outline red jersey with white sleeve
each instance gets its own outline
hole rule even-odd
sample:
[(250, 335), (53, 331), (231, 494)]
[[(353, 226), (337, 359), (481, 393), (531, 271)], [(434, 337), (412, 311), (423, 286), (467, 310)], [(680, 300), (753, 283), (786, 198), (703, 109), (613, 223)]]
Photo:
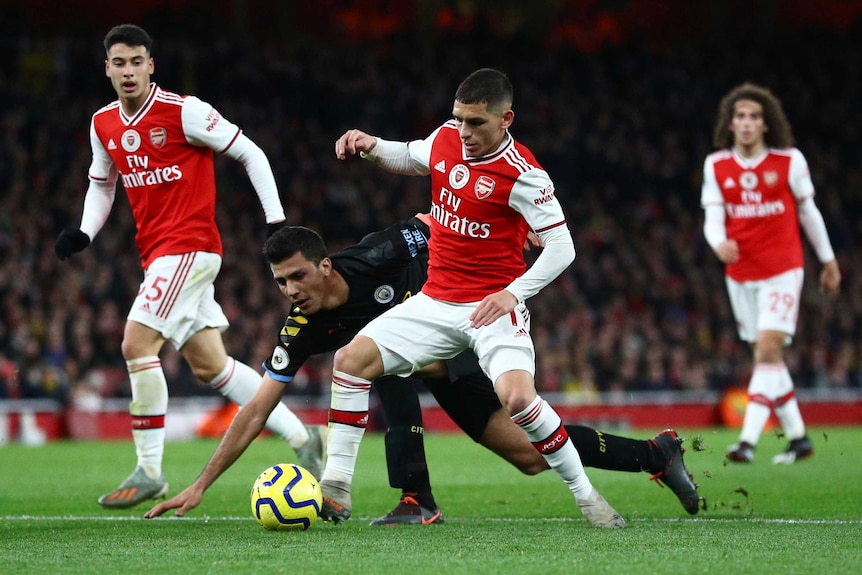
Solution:
[(722, 150), (709, 155), (705, 162), (701, 202), (703, 207), (719, 205), (724, 208), (726, 237), (737, 242), (739, 250), (739, 260), (726, 266), (726, 275), (737, 282), (762, 280), (803, 266), (803, 252), (796, 204), (814, 196), (814, 189), (806, 160), (797, 148), (786, 149), (769, 149), (754, 158), (744, 158), (732, 150)]
[(132, 118), (123, 113), (119, 100), (107, 105), (93, 115), (90, 132), (93, 157), (88, 176), (92, 182), (110, 182), (118, 172), (129, 200), (137, 228), (136, 241), (144, 268), (160, 256), (200, 251), (222, 254), (222, 244), (215, 220), (216, 187), (214, 171), (213, 150), (223, 154), (240, 137), (241, 129), (224, 118), (210, 105), (193, 96), (181, 96), (152, 85), (146, 102)]
[(409, 142), (410, 158), (431, 174), (432, 204), (430, 214), (432, 218), (428, 278), (421, 291), (433, 298), (458, 303), (476, 302), (492, 293), (505, 289), (527, 270), (522, 248), (530, 228), (538, 234), (566, 225), (561, 206), (555, 196), (553, 183), (528, 149), (506, 134), (506, 140), (496, 152), (479, 158), (469, 157), (465, 154), (456, 124), (451, 119), (426, 139)]

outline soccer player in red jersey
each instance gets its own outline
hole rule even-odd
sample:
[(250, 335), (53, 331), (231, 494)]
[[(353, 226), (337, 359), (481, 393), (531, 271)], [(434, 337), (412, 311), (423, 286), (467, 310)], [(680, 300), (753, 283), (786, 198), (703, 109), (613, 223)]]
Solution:
[[(341, 160), (358, 153), (391, 172), (409, 175), (430, 175), (432, 195), (428, 278), (421, 292), (368, 323), (349, 344), (336, 352), (333, 371), (328, 460), (320, 483), (324, 493), (323, 519), (339, 522), (350, 516), (350, 489), (358, 448), (367, 423), (371, 381), (382, 375), (410, 374), (472, 347), (506, 411), (570, 489), (583, 514), (596, 527), (621, 528), (626, 523), (593, 486), (557, 412), (536, 393), (534, 381), (535, 355), (525, 300), (539, 292), (568, 266), (575, 257), (573, 242), (551, 180), (528, 149), (511, 137), (513, 90), (508, 78), (501, 71), (485, 68), (468, 75), (456, 91), (452, 117), (425, 139), (408, 142), (387, 141), (358, 130), (349, 130), (336, 141), (335, 154)], [(546, 247), (528, 270), (521, 250), (530, 229), (539, 236)]]
[[(144, 518), (156, 518), (172, 508), (181, 517), (200, 504), (206, 490), (236, 461), (263, 429), (264, 422), (308, 357), (338, 349), (349, 342), (362, 327), (392, 307), (420, 292), (426, 279), (430, 219), (424, 214), (365, 236), (359, 243), (329, 256), (322, 238), (309, 228), (285, 226), (267, 238), (263, 251), (281, 293), (291, 301), (292, 310), (279, 333), (272, 355), (264, 363), (264, 380), (253, 398), (236, 415), (208, 463), (189, 487), (149, 510)], [(384, 376), (373, 381), (387, 421), (386, 454), (390, 485), (403, 491), (398, 505), (389, 513), (372, 521), (370, 525), (434, 525), (445, 521), (433, 495), (425, 454), (422, 412), (416, 389), (398, 376)], [(423, 382), (452, 420), (472, 439), (505, 459), (525, 474), (538, 474), (549, 466), (506, 413), (473, 352), (468, 350), (445, 362), (446, 373)], [(645, 441), (612, 435), (581, 425), (569, 425), (565, 427), (585, 466), (628, 472), (646, 471), (671, 489), (688, 513), (696, 514), (703, 503), (683, 461), (682, 438), (669, 429)]]
[[(130, 408), (137, 459), (137, 469), (115, 490), (99, 498), (100, 505), (110, 508), (125, 508), (164, 495), (169, 487), (162, 469), (168, 389), (158, 354), (166, 341), (171, 341), (188, 361), (196, 377), (236, 403), (244, 405), (260, 386), (261, 374), (227, 355), (221, 334), (229, 322), (214, 297), (214, 283), (222, 262), (222, 243), (215, 221), (216, 191), (214, 169), (214, 151), (243, 163), (263, 208), (269, 231), (282, 226), (285, 218), (271, 167), (263, 151), (213, 107), (193, 96), (182, 96), (163, 89), (149, 80), (154, 71), (151, 37), (137, 25), (125, 24), (110, 29), (103, 42), (107, 54), (105, 71), (119, 98), (93, 114), (90, 129), (92, 160), (80, 227), (63, 229), (55, 244), (56, 255), (64, 260), (87, 247), (104, 225), (114, 202), (117, 180), (121, 178), (137, 227), (136, 240), (145, 276), (127, 318), (122, 345), (133, 393)], [(281, 403), (266, 422), (269, 429), (289, 442), (312, 473), (321, 473), (323, 443), (319, 427), (307, 428)]]
[(819, 278), (821, 290), (834, 297), (839, 293), (841, 276), (821, 213), (814, 202), (814, 188), (805, 157), (794, 145), (792, 131), (779, 99), (764, 87), (746, 83), (732, 89), (721, 101), (712, 141), (718, 150), (705, 160), (701, 202), (705, 212), (704, 235), (720, 261), (725, 264), (727, 290), (741, 339), (753, 345), (754, 367), (748, 390), (749, 398), (739, 442), (728, 449), (727, 458), (734, 462), (751, 463), (762, 431), (773, 408), (789, 441), (785, 451), (772, 458), (773, 463), (791, 463), (811, 455), (813, 451), (794, 393), (794, 385), (783, 359), (783, 348), (790, 343), (795, 332), (803, 280), (803, 250), (799, 228), (803, 229), (823, 267)]

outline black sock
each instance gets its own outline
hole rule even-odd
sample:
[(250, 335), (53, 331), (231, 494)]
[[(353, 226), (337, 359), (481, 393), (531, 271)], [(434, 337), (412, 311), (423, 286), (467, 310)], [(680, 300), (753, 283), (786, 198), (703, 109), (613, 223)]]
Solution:
[(374, 386), (380, 398), (388, 427), (385, 437), (386, 455), (390, 486), (401, 489), (403, 494), (413, 497), (423, 506), (432, 509), (437, 508), (431, 493), (431, 487), (424, 446), (424, 431), (421, 408), (417, 394), (411, 381), (398, 377), (384, 377), (375, 381)]
[(589, 427), (577, 425), (566, 425), (565, 427), (577, 450), (584, 466), (617, 471), (636, 472), (647, 471), (653, 468), (654, 464), (650, 446), (648, 440), (637, 440), (608, 434)]

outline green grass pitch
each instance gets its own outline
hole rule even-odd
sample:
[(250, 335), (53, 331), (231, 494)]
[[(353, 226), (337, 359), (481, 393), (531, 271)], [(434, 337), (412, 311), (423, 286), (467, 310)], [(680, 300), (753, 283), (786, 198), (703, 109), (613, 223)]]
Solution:
[[(708, 505), (695, 517), (686, 514), (671, 492), (648, 481), (648, 475), (587, 470), (593, 482), (629, 523), (625, 529), (613, 531), (590, 528), (560, 480), (551, 472), (528, 478), (460, 434), (432, 434), (425, 439), (435, 495), (446, 517), (445, 525), (371, 528), (368, 521), (394, 507), (399, 493), (388, 487), (381, 434), (369, 434), (363, 441), (354, 483), (353, 518), (340, 526), (319, 522), (307, 532), (267, 532), (250, 517), (249, 493), (256, 475), (271, 464), (294, 461), (294, 453), (280, 440), (261, 437), (207, 493), (201, 506), (184, 518), (141, 519), (149, 505), (126, 511), (103, 510), (95, 503), (98, 496), (116, 486), (134, 467), (134, 448), (130, 442), (56, 442), (37, 448), (12, 444), (0, 448), (0, 569), (3, 573), (260, 574), (496, 574), (680, 574), (699, 573), (768, 575), (862, 573), (862, 430), (854, 428), (810, 428), (815, 457), (791, 466), (775, 466), (769, 461), (786, 443), (771, 434), (764, 434), (754, 465), (745, 466), (724, 464), (724, 448), (735, 440), (735, 431), (719, 429), (679, 430), (686, 439), (686, 460)], [(213, 440), (168, 443), (164, 463), (173, 495), (193, 480), (215, 448)], [(622, 434), (644, 439), (659, 430), (632, 430)]]

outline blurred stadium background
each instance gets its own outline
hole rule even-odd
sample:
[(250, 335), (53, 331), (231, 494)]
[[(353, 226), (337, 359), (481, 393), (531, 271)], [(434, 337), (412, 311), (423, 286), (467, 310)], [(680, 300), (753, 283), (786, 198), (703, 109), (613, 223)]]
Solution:
[[(579, 257), (564, 275), (531, 303), (540, 390), (569, 417), (612, 426), (711, 425), (722, 420), (722, 394), (746, 386), (751, 364), (749, 351), (737, 338), (719, 264), (702, 238), (699, 200), (702, 163), (711, 148), (711, 129), (720, 95), (746, 79), (768, 86), (782, 98), (800, 148), (809, 160), (822, 211), (845, 278), (837, 303), (816, 292), (818, 266), (810, 249), (798, 335), (787, 356), (808, 424), (862, 424), (862, 279), (861, 270), (862, 134), (862, 1), (749, 0), (542, 0), (526, 3), (515, 0), (283, 0), (140, 0), (133, 3), (36, 0), (0, 0), (0, 446), (36, 421), (43, 438), (130, 436), (127, 411), (129, 391), (120, 350), (123, 320), (141, 278), (128, 205), (120, 192), (111, 217), (92, 247), (63, 264), (55, 258), (52, 245), (61, 227), (79, 223), (90, 156), (87, 133), (91, 113), (115, 97), (103, 70), (102, 36), (114, 24), (135, 21), (154, 36), (155, 81), (170, 90), (201, 96), (237, 124), (266, 151), (275, 170), (289, 221), (319, 229), (333, 250), (395, 220), (427, 208), (426, 180), (390, 176), (356, 162), (336, 162), (332, 143), (346, 128), (359, 127), (388, 138), (422, 138), (448, 117), (456, 83), (473, 68), (490, 65), (507, 71), (515, 86), (515, 136), (530, 147), (554, 179), (574, 234)], [(217, 160), (220, 223), (226, 255), (216, 294), (233, 324), (225, 335), (229, 352), (255, 367), (270, 353), (286, 308), (259, 253), (264, 234), (262, 213), (240, 165)], [(162, 356), (172, 396), (168, 427), (178, 437), (194, 433), (206, 412), (221, 405), (221, 398), (196, 381), (178, 354), (167, 346)], [(305, 369), (286, 400), (312, 422), (325, 421), (330, 358), (320, 358)], [(447, 422), (428, 404), (429, 429)], [(739, 397), (731, 395), (730, 412), (738, 411)]]

